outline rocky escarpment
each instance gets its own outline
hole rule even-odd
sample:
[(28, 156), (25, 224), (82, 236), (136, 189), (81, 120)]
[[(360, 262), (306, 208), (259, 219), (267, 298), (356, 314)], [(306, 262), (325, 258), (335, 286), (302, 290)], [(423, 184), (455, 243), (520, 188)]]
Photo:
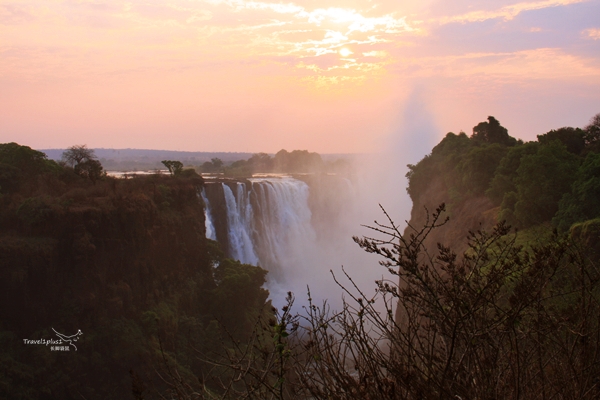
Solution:
[(448, 218), (448, 222), (442, 226), (431, 231), (424, 244), (431, 255), (436, 255), (438, 242), (453, 249), (456, 253), (460, 254), (468, 248), (468, 242), (467, 238), (469, 231), (485, 230), (489, 231), (497, 222), (498, 207), (487, 197), (483, 195), (470, 197), (466, 199), (457, 201), (453, 199), (450, 189), (446, 184), (441, 176), (433, 176), (425, 190), (414, 196), (409, 225), (404, 232), (405, 236), (421, 229), (439, 206), (444, 203), (447, 209), (441, 216), (439, 223)]

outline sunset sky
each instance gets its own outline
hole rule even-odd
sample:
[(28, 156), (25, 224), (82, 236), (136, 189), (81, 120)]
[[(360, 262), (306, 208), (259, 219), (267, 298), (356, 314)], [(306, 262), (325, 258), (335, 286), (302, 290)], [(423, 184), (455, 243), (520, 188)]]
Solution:
[(409, 145), (439, 140), (447, 131), (471, 133), (472, 127), (492, 114), (516, 137), (532, 141), (536, 135), (561, 126), (585, 126), (593, 115), (600, 112), (600, 0), (423, 0), (419, 1), (363, 0), (300, 0), (290, 1), (200, 0), (62, 1), (56, 0), (0, 1), (0, 142), (16, 142), (36, 148), (62, 148), (75, 144), (86, 144), (90, 147), (252, 152), (303, 149), (325, 153), (376, 152), (391, 142)]

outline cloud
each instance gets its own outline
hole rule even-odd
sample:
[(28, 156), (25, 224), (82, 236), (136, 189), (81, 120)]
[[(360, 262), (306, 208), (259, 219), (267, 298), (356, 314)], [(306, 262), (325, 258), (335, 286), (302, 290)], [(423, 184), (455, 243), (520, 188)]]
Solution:
[(588, 0), (543, 0), (545, 1), (529, 2), (523, 2), (505, 6), (491, 11), (485, 10), (478, 10), (455, 16), (446, 16), (439, 19), (439, 23), (443, 24), (452, 23), (458, 23), (479, 22), (494, 19), (511, 20), (521, 13), (527, 11), (538, 10), (551, 7), (565, 6), (590, 1)]
[(600, 29), (598, 28), (589, 28), (591, 29), (587, 29), (582, 32), (583, 36), (590, 39), (596, 40), (600, 39)]
[(20, 24), (29, 22), (33, 20), (34, 18), (28, 10), (27, 7), (21, 4), (0, 4), (0, 25), (3, 24)]

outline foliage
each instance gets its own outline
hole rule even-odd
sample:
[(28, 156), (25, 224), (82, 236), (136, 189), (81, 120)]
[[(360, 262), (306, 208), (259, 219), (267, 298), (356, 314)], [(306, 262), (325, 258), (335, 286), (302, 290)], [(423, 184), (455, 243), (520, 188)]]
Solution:
[(44, 153), (34, 150), (27, 146), (23, 146), (13, 142), (9, 143), (0, 144), (0, 193), (5, 192), (11, 192), (17, 190), (21, 183), (32, 178), (33, 176), (56, 172), (60, 168), (54, 161), (50, 161)]
[(463, 132), (457, 135), (451, 132), (447, 134), (441, 142), (433, 148), (432, 153), (424, 158), (416, 165), (408, 165), (409, 171), (407, 175), (409, 182), (407, 190), (414, 203), (420, 194), (431, 188), (431, 182), (437, 179), (441, 180), (448, 191), (458, 194), (451, 201), (450, 207), (473, 196), (481, 196), (488, 189), (495, 176), (496, 169), (508, 153), (512, 151), (515, 147), (506, 147), (518, 144), (517, 140), (509, 136), (506, 129), (493, 117), (488, 117), (489, 122), (482, 122), (472, 129), (474, 133), (470, 138)]
[(458, 173), (462, 176), (461, 188), (474, 194), (481, 195), (487, 190), (499, 164), (508, 151), (507, 147), (496, 143), (491, 145), (472, 148), (460, 161), (457, 166)]
[[(190, 345), (202, 352), (227, 352), (240, 337), (245, 337), (259, 315), (265, 320), (272, 316), (263, 287), (266, 271), (225, 259), (216, 244), (205, 239), (204, 210), (198, 196), (202, 179), (186, 179), (181, 173), (178, 179), (158, 175), (123, 179), (104, 178), (93, 185), (89, 179), (80, 179), (70, 167), (48, 162), (42, 154), (25, 147), (0, 145), (0, 149), (10, 149), (6, 171), (16, 174), (14, 190), (2, 192), (0, 211), (0, 292), (11, 301), (0, 302), (0, 344), (4, 350), (0, 356), (0, 398), (95, 398), (118, 399), (130, 397), (133, 383), (138, 397), (158, 398), (169, 386), (156, 375), (165, 358), (188, 380), (211, 370), (194, 356)], [(37, 339), (54, 337), (50, 327), (71, 332), (81, 329), (84, 334), (78, 344), (78, 354), (60, 354), (42, 346), (24, 346), (23, 338)], [(28, 168), (39, 165), (26, 174), (20, 167)]]
[(293, 150), (292, 152), (288, 152), (283, 149), (276, 153), (273, 161), (274, 165), (274, 170), (277, 172), (317, 172), (321, 170), (323, 166), (323, 162), (320, 155), (316, 153), (311, 153), (306, 150)]
[(180, 161), (164, 160), (163, 159), (162, 163), (169, 171), (171, 175), (179, 175), (183, 170), (183, 165)]
[(583, 221), (600, 217), (600, 153), (589, 153), (577, 172), (576, 179), (573, 183), (571, 192), (565, 194), (560, 201), (559, 206), (559, 210), (553, 220), (554, 225), (558, 227), (561, 231), (566, 231), (574, 222)]
[(332, 311), (327, 305), (317, 306), (310, 300), (304, 313), (291, 317), (289, 312), (292, 302), (290, 296), (281, 316), (274, 323), (273, 347), (267, 346), (269, 336), (262, 329), (254, 330), (248, 345), (238, 345), (232, 355), (215, 363), (232, 371), (221, 384), (227, 390), (221, 398), (229, 398), (400, 399), (460, 398), (465, 399), (509, 398), (546, 399), (550, 398), (591, 399), (600, 395), (597, 379), (600, 368), (600, 306), (598, 302), (600, 271), (575, 242), (563, 238), (525, 250), (515, 244), (515, 237), (504, 224), (497, 225), (491, 233), (481, 232), (469, 233), (469, 250), (460, 256), (440, 243), (437, 256), (424, 249), (425, 238), (445, 223), (441, 218), (444, 208), (442, 204), (421, 229), (403, 235), (392, 220), (371, 228), (382, 238), (354, 238), (365, 251), (379, 255), (389, 277), (377, 281), (377, 296), (368, 298), (346, 273), (344, 282), (333, 276), (346, 295), (342, 310)]
[[(494, 212), (499, 220), (505, 220), (521, 229), (551, 221), (562, 231), (568, 231), (570, 224), (597, 217), (595, 171), (586, 157), (593, 159), (599, 151), (597, 136), (600, 131), (600, 115), (598, 113), (584, 129), (563, 127), (538, 136), (538, 141), (525, 143), (510, 137), (506, 129), (493, 117), (488, 117), (488, 122), (482, 122), (473, 128), (473, 134), (470, 139), (463, 133), (457, 135), (450, 133), (426, 156), (417, 164), (408, 166), (409, 184), (407, 190), (413, 202), (418, 203), (434, 196), (447, 202), (450, 210), (466, 205), (473, 199), (484, 194), (500, 209)], [(440, 197), (440, 193), (445, 193), (445, 197)]]
[(262, 288), (267, 271), (255, 266), (242, 264), (238, 261), (224, 258), (214, 270), (214, 278), (216, 286), (212, 293), (212, 305), (211, 312), (218, 318), (221, 325), (235, 337), (244, 337), (250, 331), (258, 316), (262, 313), (261, 309), (266, 303), (268, 292)]
[(23, 146), (13, 142), (11, 143), (0, 144), (0, 163), (11, 166), (27, 173), (31, 173), (42, 172), (47, 167), (48, 163), (47, 157), (44, 153), (34, 150), (27, 146)]
[(536, 153), (539, 147), (539, 143), (529, 142), (522, 145), (513, 147), (509, 149), (505, 156), (500, 162), (490, 183), (490, 186), (486, 193), (496, 204), (500, 204), (507, 195), (517, 192), (516, 180), (518, 176), (518, 171), (522, 158)]
[(578, 128), (564, 127), (557, 130), (552, 130), (545, 134), (536, 136), (541, 144), (548, 144), (553, 141), (556, 140), (563, 144), (569, 152), (576, 154), (581, 154), (585, 147), (585, 132)]
[(99, 160), (91, 159), (87, 160), (79, 163), (74, 167), (74, 172), (79, 175), (86, 178), (90, 179), (94, 184), (102, 175), (103, 168)]
[(487, 122), (482, 122), (473, 128), (473, 133), (471, 137), (474, 140), (489, 143), (495, 143), (509, 146), (517, 145), (517, 140), (509, 136), (507, 129), (500, 125), (499, 121), (492, 116), (489, 116)]
[(600, 152), (600, 112), (591, 118), (590, 122), (584, 129), (585, 131), (584, 138), (586, 146), (590, 151)]
[(67, 149), (62, 155), (62, 161), (72, 168), (76, 174), (90, 180), (95, 184), (96, 182), (102, 175), (103, 168), (100, 162), (95, 155), (93, 149), (89, 149), (86, 145), (76, 145)]
[(507, 209), (513, 212), (514, 220), (523, 228), (551, 220), (558, 210), (558, 203), (564, 194), (570, 191), (578, 166), (579, 160), (561, 144), (555, 141), (545, 146), (541, 146), (536, 154), (529, 155), (522, 158), (517, 172), (518, 176), (515, 181), (517, 188), (517, 195), (513, 210)]

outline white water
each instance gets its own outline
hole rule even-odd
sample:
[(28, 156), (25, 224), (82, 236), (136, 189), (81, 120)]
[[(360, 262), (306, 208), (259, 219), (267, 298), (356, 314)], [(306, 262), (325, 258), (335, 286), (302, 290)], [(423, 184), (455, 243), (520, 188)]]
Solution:
[(225, 183), (223, 186), (227, 211), (227, 221), (230, 253), (231, 257), (244, 263), (258, 265), (259, 261), (254, 250), (254, 245), (251, 238), (252, 234), (252, 209), (250, 204), (247, 200), (246, 192), (242, 183), (237, 183), (237, 196), (235, 196), (230, 188)]
[(291, 272), (289, 266), (305, 258), (305, 251), (315, 243), (316, 234), (311, 224), (311, 212), (308, 205), (309, 189), (307, 183), (291, 178), (259, 178), (251, 179), (249, 187), (237, 181), (235, 195), (228, 184), (222, 183), (226, 203), (230, 256), (242, 262), (261, 266), (271, 272), (271, 278), (280, 280), (287, 269), (285, 276)]
[(205, 192), (204, 187), (201, 192), (201, 196), (204, 202), (205, 206), (204, 210), (205, 218), (206, 237), (212, 240), (216, 240), (216, 232), (214, 226), (211, 210), (211, 207)]
[[(228, 236), (229, 256), (242, 262), (260, 266), (269, 271), (266, 284), (275, 306), (281, 306), (288, 291), (294, 292), (299, 304), (305, 304), (307, 285), (311, 290), (311, 296), (314, 300), (329, 299), (330, 303), (338, 307), (342, 291), (333, 281), (330, 269), (339, 277), (343, 275), (341, 269), (342, 264), (361, 287), (370, 292), (374, 287), (373, 281), (382, 276), (376, 260), (367, 260), (375, 268), (365, 269), (366, 254), (352, 241), (352, 234), (360, 234), (360, 222), (356, 221), (355, 211), (352, 206), (356, 192), (349, 180), (311, 180), (311, 187), (305, 182), (290, 177), (274, 178), (252, 178), (245, 183), (222, 183), (227, 216), (226, 220)], [(211, 218), (211, 225), (215, 225), (215, 220)], [(310, 189), (315, 190), (311, 198)]]

